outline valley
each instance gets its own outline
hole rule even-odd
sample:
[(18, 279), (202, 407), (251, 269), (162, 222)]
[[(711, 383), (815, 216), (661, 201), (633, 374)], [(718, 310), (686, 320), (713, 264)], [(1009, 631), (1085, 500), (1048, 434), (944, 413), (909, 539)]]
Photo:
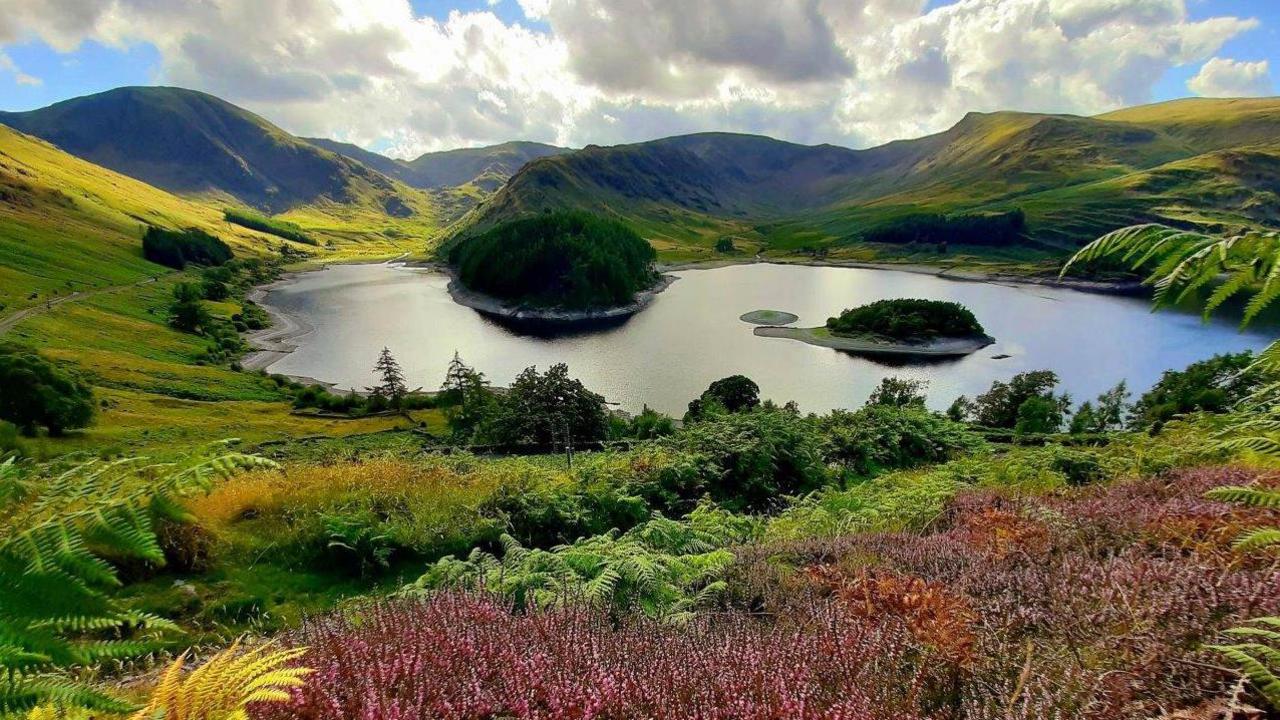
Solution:
[[(0, 720), (177, 717), (178, 697), (209, 703), (189, 720), (673, 717), (983, 720), (1050, 717), (1254, 720), (1279, 703), (1265, 675), (1280, 672), (1266, 629), (1280, 610), (1274, 551), (1277, 481), (1275, 276), (1280, 265), (1280, 99), (1185, 99), (1088, 116), (1015, 112), (971, 113), (942, 133), (857, 150), (717, 131), (579, 149), (519, 140), (395, 159), (343, 141), (294, 135), (261, 116), (205, 93), (171, 87), (125, 87), (0, 117), (0, 670)], [(208, 671), (239, 659), (244, 682)]]

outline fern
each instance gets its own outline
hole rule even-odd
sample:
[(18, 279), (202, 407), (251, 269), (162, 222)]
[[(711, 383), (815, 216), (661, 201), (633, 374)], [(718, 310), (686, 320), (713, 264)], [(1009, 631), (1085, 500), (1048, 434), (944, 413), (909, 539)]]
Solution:
[(407, 590), (411, 594), (444, 587), (479, 586), (508, 597), (521, 606), (548, 606), (574, 600), (619, 610), (638, 608), (651, 617), (677, 622), (713, 602), (726, 587), (720, 579), (734, 559), (724, 547), (747, 540), (756, 530), (753, 522), (710, 507), (698, 507), (683, 522), (657, 517), (623, 534), (611, 532), (547, 550), (525, 548), (508, 535), (501, 538), (504, 553), (501, 559), (477, 550), (466, 561), (451, 557), (440, 560)]
[(177, 629), (164, 618), (128, 611), (111, 598), (108, 591), (119, 584), (114, 568), (103, 557), (136, 558), (159, 564), (165, 559), (151, 527), (154, 517), (174, 517), (182, 496), (208, 489), (213, 481), (244, 468), (268, 465), (270, 461), (226, 451), (220, 444), (217, 457), (200, 456), (183, 463), (150, 464), (144, 458), (87, 462), (50, 476), (34, 477), (11, 458), (0, 464), (0, 620), (0, 717), (16, 716), (36, 707), (81, 708), (107, 712), (125, 712), (129, 705), (60, 674), (61, 669), (108, 659), (131, 657), (159, 648), (164, 633)]
[(307, 668), (289, 666), (306, 652), (305, 648), (278, 650), (269, 645), (242, 651), (239, 640), (230, 647), (215, 655), (198, 668), (183, 677), (185, 654), (170, 665), (151, 694), (148, 704), (132, 716), (132, 720), (248, 720), (247, 707), (252, 703), (285, 701), (289, 699), (289, 689), (301, 686), (305, 675), (312, 671)]
[[(1064, 276), (1074, 264), (1117, 258), (1135, 270), (1147, 271), (1145, 282), (1155, 288), (1154, 303), (1156, 309), (1188, 299), (1195, 291), (1223, 278), (1203, 305), (1206, 318), (1231, 298), (1249, 295), (1241, 323), (1244, 327), (1280, 298), (1280, 232), (1248, 231), (1226, 237), (1217, 237), (1155, 225), (1140, 225), (1113, 231), (1081, 249), (1062, 269)], [(1235, 665), (1264, 699), (1274, 707), (1280, 709), (1280, 651), (1273, 646), (1280, 643), (1280, 618), (1266, 617), (1227, 631), (1228, 635), (1257, 641), (1212, 646)], [(1280, 459), (1280, 382), (1270, 382), (1254, 392), (1222, 434), (1220, 446), (1229, 451), (1245, 451)], [(1232, 486), (1214, 489), (1207, 494), (1210, 499), (1264, 509), (1280, 509), (1280, 491), (1265, 488)], [(1280, 546), (1280, 528), (1264, 527), (1247, 531), (1237, 538), (1233, 546), (1242, 553)], [(1280, 342), (1273, 342), (1262, 352), (1252, 367), (1273, 376), (1280, 372)]]

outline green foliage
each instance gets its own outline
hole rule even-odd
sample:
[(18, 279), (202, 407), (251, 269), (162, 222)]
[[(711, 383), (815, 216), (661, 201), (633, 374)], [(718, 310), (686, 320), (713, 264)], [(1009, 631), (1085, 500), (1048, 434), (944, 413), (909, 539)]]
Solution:
[(173, 300), (169, 308), (170, 324), (174, 327), (185, 332), (198, 333), (210, 329), (213, 322), (210, 314), (203, 304), (204, 292), (202, 286), (192, 283), (179, 283), (173, 287)]
[(190, 263), (212, 266), (225, 264), (233, 258), (230, 247), (220, 239), (198, 228), (193, 228), (177, 231), (149, 226), (143, 238), (143, 255), (150, 261), (180, 270)]
[(866, 405), (871, 406), (877, 405), (899, 407), (917, 406), (924, 407), (926, 400), (925, 391), (928, 385), (927, 381), (898, 378), (890, 376), (882, 379), (868, 398)]
[[(979, 425), (990, 428), (1013, 429), (1017, 428), (1023, 405), (1033, 399), (1047, 401), (1044, 403), (1034, 402), (1027, 410), (1027, 421), (1023, 429), (1027, 432), (1053, 432), (1061, 424), (1063, 416), (1070, 406), (1070, 399), (1065, 395), (1057, 396), (1053, 392), (1059, 381), (1055, 372), (1045, 370), (1018, 373), (1007, 383), (998, 381), (985, 393), (970, 401), (963, 397), (957, 400), (948, 413), (953, 418), (958, 415)], [(1051, 430), (1031, 430), (1032, 424), (1036, 427), (1051, 427)]]
[(685, 418), (686, 422), (696, 421), (723, 412), (735, 413), (752, 410), (759, 406), (759, 387), (755, 382), (742, 375), (734, 375), (714, 381), (697, 399), (690, 402)]
[(839, 334), (871, 334), (902, 340), (938, 337), (966, 337), (983, 334), (984, 330), (971, 311), (956, 302), (921, 299), (886, 299), (843, 311), (839, 317), (829, 318), (825, 326), (832, 332)]
[[(60, 435), (64, 430), (87, 427), (92, 420), (95, 410), (92, 388), (77, 375), (61, 369), (35, 352), (12, 345), (0, 344), (0, 419), (12, 423), (31, 436), (39, 426), (46, 427), (51, 435)], [(0, 452), (6, 449), (0, 444)]]
[(380, 382), (377, 386), (366, 388), (374, 397), (385, 401), (393, 408), (400, 408), (408, 391), (403, 374), (399, 364), (394, 358), (387, 347), (384, 347), (374, 365), (374, 373), (380, 378)]
[(1255, 358), (1250, 351), (1235, 354), (1220, 354), (1206, 360), (1193, 363), (1181, 371), (1171, 370), (1165, 371), (1158, 382), (1135, 403), (1131, 423), (1135, 429), (1159, 428), (1173, 417), (1199, 411), (1218, 413), (1226, 412), (1244, 401), (1267, 380), (1267, 374), (1255, 365)]
[(451, 432), (455, 440), (466, 442), (473, 439), (483, 422), (492, 413), (497, 400), (484, 374), (466, 365), (456, 351), (441, 387), (441, 398), (446, 404), (445, 414)]
[(441, 560), (407, 589), (411, 593), (452, 586), (479, 587), (509, 597), (520, 607), (544, 607), (583, 600), (617, 611), (637, 609), (651, 617), (678, 622), (713, 601), (726, 587), (721, 578), (735, 558), (725, 547), (751, 538), (755, 526), (750, 520), (708, 507), (699, 507), (682, 522), (658, 517), (623, 533), (605, 533), (547, 550), (527, 549), (508, 535), (504, 537), (502, 559), (476, 549), (465, 561), (451, 556)]
[(1018, 434), (1045, 434), (1054, 433), (1060, 430), (1064, 419), (1062, 404), (1038, 395), (1029, 397), (1018, 406), (1014, 431)]
[(921, 243), (937, 244), (956, 243), (972, 245), (999, 246), (1015, 245), (1022, 242), (1025, 228), (1025, 216), (1021, 208), (999, 213), (946, 215), (934, 213), (916, 213), (885, 222), (863, 233), (863, 241), (894, 244)]
[(960, 476), (950, 468), (944, 466), (936, 469), (898, 472), (862, 482), (843, 490), (829, 488), (804, 499), (768, 522), (765, 531), (765, 540), (791, 540), (818, 537), (834, 537), (860, 532), (919, 531), (940, 517), (950, 501), (964, 485)]
[(888, 469), (895, 469), (945, 461), (981, 449), (984, 444), (980, 437), (961, 424), (926, 410), (922, 404), (895, 405), (889, 404), (871, 404), (855, 412), (835, 411), (817, 421), (826, 445), (826, 457), (855, 475), (866, 476)]
[(685, 499), (696, 498), (706, 494), (729, 509), (756, 511), (777, 507), (785, 496), (812, 491), (830, 482), (831, 476), (824, 459), (824, 441), (814, 422), (786, 411), (761, 409), (751, 412), (719, 415), (687, 426), (665, 441), (671, 448), (692, 454), (690, 471), (665, 475), (668, 491)]
[(732, 239), (728, 237), (723, 237), (718, 239), (715, 245), (716, 252), (723, 253), (732, 253), (736, 251), (735, 245)]
[(147, 653), (156, 647), (157, 633), (174, 627), (161, 617), (125, 610), (106, 591), (121, 583), (108, 559), (136, 558), (159, 565), (165, 560), (153, 530), (153, 518), (186, 519), (178, 499), (210, 487), (213, 481), (244, 468), (268, 465), (268, 461), (240, 454), (223, 454), (212, 458), (200, 457), (174, 464), (148, 464), (141, 458), (110, 462), (92, 461), (47, 477), (30, 477), (11, 460), (0, 464), (0, 588), (0, 671), (0, 715), (19, 712), (44, 703), (114, 712), (129, 709), (127, 704), (57, 673), (73, 666)]
[(589, 390), (578, 380), (569, 377), (567, 364), (556, 364), (540, 375), (534, 366), (527, 368), (518, 375), (507, 392), (497, 397), (491, 412), (484, 420), (483, 435), (488, 442), (511, 445), (549, 445), (603, 440), (608, 429), (603, 397)]
[(1113, 388), (1099, 395), (1095, 404), (1091, 401), (1084, 402), (1074, 413), (1069, 427), (1071, 434), (1099, 434), (1121, 429), (1125, 425), (1130, 409), (1126, 399), (1130, 396), (1126, 381), (1121, 381)]
[(308, 235), (297, 224), (265, 217), (257, 214), (239, 210), (225, 209), (224, 214), (224, 219), (231, 223), (273, 235), (296, 242), (314, 246), (320, 245), (315, 239)]
[(640, 414), (635, 416), (628, 421), (625, 432), (627, 437), (642, 440), (650, 440), (671, 435), (676, 432), (674, 421), (671, 417), (650, 408), (646, 404)]
[(652, 265), (656, 256), (651, 246), (625, 224), (580, 212), (565, 211), (548, 213), (507, 223), (455, 245), (449, 253), (449, 262), (456, 267), (461, 281), (467, 287), (503, 299), (538, 305), (580, 308), (623, 305), (631, 301), (636, 293), (652, 285), (658, 279)]

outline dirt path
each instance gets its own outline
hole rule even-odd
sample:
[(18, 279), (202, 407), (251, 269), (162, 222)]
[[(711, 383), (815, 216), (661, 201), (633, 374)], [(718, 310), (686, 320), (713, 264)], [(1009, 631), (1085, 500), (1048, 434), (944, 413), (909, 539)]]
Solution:
[(47, 312), (55, 307), (65, 303), (81, 300), (89, 297), (153, 283), (157, 280), (154, 276), (132, 284), (109, 286), (86, 291), (78, 291), (16, 312), (6, 317), (0, 319), (0, 335), (4, 335), (26, 319)]

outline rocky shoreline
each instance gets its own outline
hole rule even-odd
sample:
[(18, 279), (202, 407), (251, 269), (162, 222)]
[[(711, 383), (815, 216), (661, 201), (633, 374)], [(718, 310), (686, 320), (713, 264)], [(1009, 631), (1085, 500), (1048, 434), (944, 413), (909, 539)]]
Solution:
[(940, 338), (924, 343), (900, 342), (896, 343), (834, 334), (822, 327), (810, 328), (799, 328), (772, 326), (754, 327), (755, 336), (792, 339), (814, 345), (857, 354), (905, 357), (930, 357), (939, 358), (967, 356), (995, 343), (995, 339), (986, 335), (964, 338)]
[(755, 256), (751, 258), (718, 259), (660, 264), (659, 269), (663, 272), (715, 269), (730, 266), (762, 263), (782, 265), (797, 265), (818, 267), (854, 268), (895, 271), (926, 275), (959, 281), (1052, 287), (1101, 294), (1129, 296), (1144, 296), (1150, 294), (1150, 289), (1138, 281), (1103, 281), (1047, 276), (1023, 275), (1014, 273), (953, 269), (948, 267), (915, 263), (876, 262), (856, 261), (773, 258)]
[(522, 325), (543, 325), (555, 327), (587, 326), (621, 321), (641, 311), (654, 301), (656, 297), (676, 280), (676, 276), (663, 274), (656, 285), (637, 294), (630, 304), (606, 308), (575, 310), (556, 308), (542, 308), (508, 303), (498, 298), (470, 290), (463, 286), (456, 274), (446, 268), (451, 279), (448, 285), (448, 291), (455, 302), (492, 318)]

